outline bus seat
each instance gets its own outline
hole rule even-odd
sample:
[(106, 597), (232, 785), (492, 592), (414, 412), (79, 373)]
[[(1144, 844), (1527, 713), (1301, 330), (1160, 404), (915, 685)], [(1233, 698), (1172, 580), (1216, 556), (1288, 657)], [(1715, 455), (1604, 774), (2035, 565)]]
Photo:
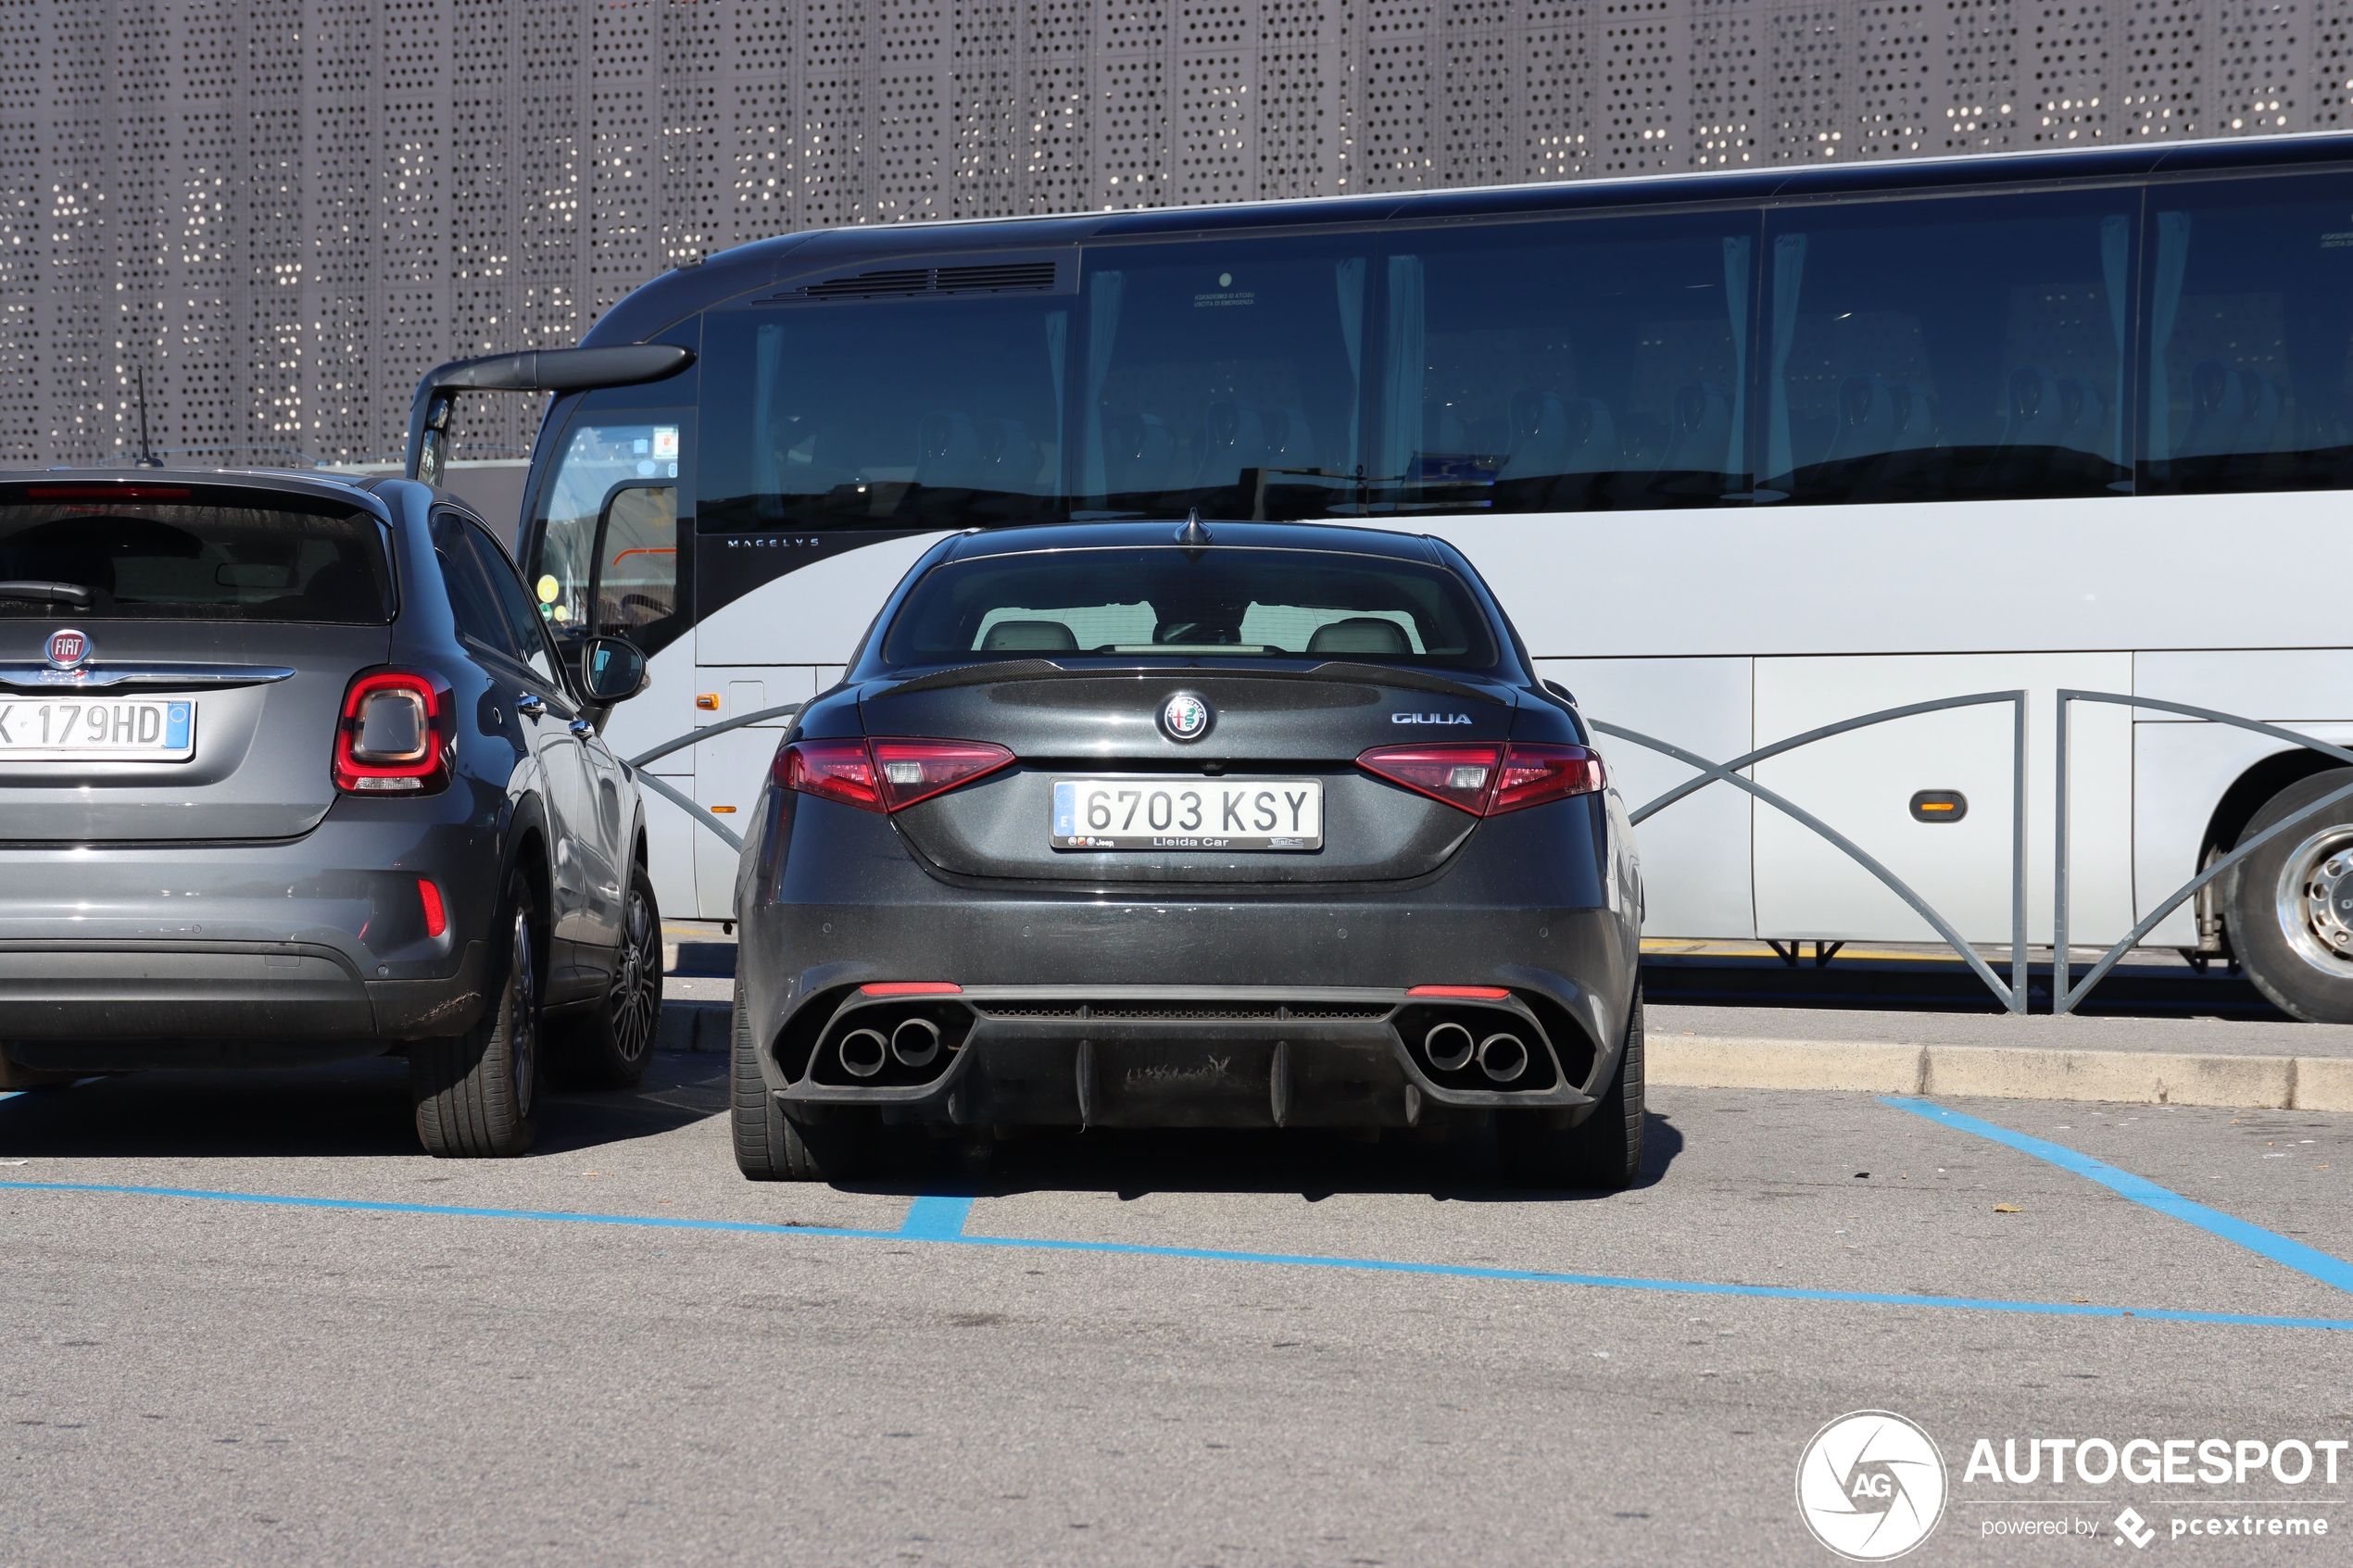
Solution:
[(987, 465), (981, 429), (972, 417), (960, 411), (943, 410), (926, 413), (918, 420), (915, 483), (927, 487), (979, 488), (985, 482), (982, 476)]
[(1076, 652), (1077, 647), (1075, 633), (1065, 622), (1049, 620), (1010, 620), (998, 622), (988, 628), (982, 640), (981, 651)]
[(1402, 628), (1393, 621), (1378, 617), (1350, 617), (1320, 626), (1311, 635), (1305, 651), (1310, 655), (1337, 654), (1403, 655), (1412, 651)]
[(2280, 399), (2276, 384), (2261, 373), (2210, 359), (2199, 362), (2192, 370), (2190, 420), (2175, 456), (2185, 458), (2208, 457), (2271, 450), (2279, 419)]
[(1268, 420), (1254, 405), (1237, 399), (1221, 399), (1209, 403), (1203, 427), (1203, 441), (1196, 485), (1204, 487), (1234, 483), (1239, 470), (1276, 466), (1276, 455), (1269, 449)]
[(1837, 423), (1824, 461), (1832, 462), (1916, 449), (1933, 445), (1933, 402), (1922, 390), (1908, 383), (1893, 383), (1874, 375), (1847, 376), (1839, 389)]
[(1043, 457), (1039, 444), (1030, 437), (1023, 421), (1011, 419), (987, 419), (980, 421), (983, 470), (981, 487), (999, 492), (1025, 492), (1035, 488), (1039, 481)]
[(1724, 473), (1730, 459), (1733, 429), (1733, 400), (1730, 390), (1711, 383), (1692, 383), (1680, 385), (1673, 395), (1671, 427), (1666, 454), (1659, 467), (1659, 473)]
[(1107, 486), (1112, 494), (1174, 490), (1184, 487), (1176, 471), (1176, 444), (1165, 423), (1157, 415), (1133, 410), (1108, 412), (1101, 426)]
[(1497, 477), (1501, 480), (1617, 471), (1620, 457), (1613, 419), (1607, 406), (1593, 398), (1562, 398), (1551, 393), (1522, 389), (1511, 397), (1511, 451)]

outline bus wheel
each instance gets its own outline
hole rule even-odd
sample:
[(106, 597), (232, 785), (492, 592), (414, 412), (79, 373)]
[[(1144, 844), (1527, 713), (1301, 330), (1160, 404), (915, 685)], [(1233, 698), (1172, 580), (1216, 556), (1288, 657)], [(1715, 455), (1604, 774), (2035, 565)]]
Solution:
[[(2353, 797), (2300, 822), (2248, 856), (2224, 878), (2223, 899), (2233, 949), (2254, 985), (2282, 1010), (2306, 1022), (2353, 1023)], [(2338, 769), (2309, 777), (2283, 789), (2261, 808), (2241, 836), (2241, 843), (2322, 797), (2353, 784), (2353, 769)]]

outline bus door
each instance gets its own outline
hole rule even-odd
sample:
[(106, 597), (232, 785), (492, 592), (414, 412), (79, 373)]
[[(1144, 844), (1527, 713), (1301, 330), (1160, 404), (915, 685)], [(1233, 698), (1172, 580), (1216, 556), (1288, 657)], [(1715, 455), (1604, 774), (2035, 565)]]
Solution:
[[(1755, 765), (1752, 776), (1839, 830), (1908, 884), (1971, 942), (2007, 945), (2011, 932), (2010, 875), (2014, 815), (2014, 709), (2007, 702), (1930, 712), (1818, 740)], [(2056, 688), (2131, 691), (2132, 656), (2126, 652), (1762, 658), (1754, 661), (1756, 746), (1866, 713), (1957, 695), (2017, 688), (2028, 690), (2028, 941), (2051, 941), (2056, 771), (2054, 744)], [(1934, 932), (1859, 864), (1786, 814), (1761, 803), (1753, 808), (1756, 935), (1770, 938), (1941, 940)], [(2132, 723), (2126, 708), (2079, 703), (2070, 714), (2071, 939), (2106, 945), (2131, 929)]]
[[(590, 633), (624, 637), (648, 651), (651, 686), (641, 697), (610, 709), (604, 737), (616, 757), (630, 757), (688, 730), (697, 717), (690, 702), (692, 640), (681, 637), (691, 619), (686, 586), (691, 521), (679, 478), (690, 420), (684, 411), (629, 411), (586, 416), (568, 433), (555, 472), (540, 493), (540, 511), (527, 571), (540, 614), (570, 663), (576, 663), (578, 644)], [(648, 790), (645, 794), (649, 867), (663, 912), (691, 917), (697, 907), (693, 872), (695, 828), (684, 813)], [(696, 759), (692, 746), (654, 761), (647, 771), (691, 796)]]

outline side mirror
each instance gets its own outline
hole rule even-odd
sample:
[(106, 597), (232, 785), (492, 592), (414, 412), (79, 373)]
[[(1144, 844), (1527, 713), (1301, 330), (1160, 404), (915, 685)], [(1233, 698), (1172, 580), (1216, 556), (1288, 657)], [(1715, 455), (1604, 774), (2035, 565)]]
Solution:
[(645, 654), (634, 645), (620, 638), (597, 636), (584, 639), (580, 650), (580, 676), (585, 696), (593, 704), (611, 704), (637, 696), (648, 682)]

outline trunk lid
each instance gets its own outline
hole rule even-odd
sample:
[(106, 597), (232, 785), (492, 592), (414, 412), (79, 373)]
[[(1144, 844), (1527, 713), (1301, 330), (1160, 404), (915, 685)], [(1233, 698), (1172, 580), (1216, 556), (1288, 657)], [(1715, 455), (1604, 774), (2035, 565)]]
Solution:
[[(14, 842), (171, 841), (289, 838), (315, 828), (334, 800), (330, 756), (343, 694), (353, 671), (387, 659), (391, 633), (386, 626), (89, 620), (64, 612), (55, 618), (0, 620), (0, 725), (11, 735), (83, 733), (92, 708), (118, 718), (124, 703), (190, 703), (191, 755), (177, 758), (29, 757), (0, 747), (0, 840)], [(62, 626), (84, 630), (90, 641), (88, 672), (79, 678), (49, 670), (45, 655), (49, 634)]]
[[(912, 847), (942, 871), (963, 875), (1096, 884), (1194, 883), (1286, 884), (1404, 880), (1435, 871), (1464, 844), (1478, 822), (1470, 814), (1365, 773), (1353, 759), (1371, 746), (1434, 741), (1504, 741), (1515, 712), (1508, 688), (1372, 666), (1326, 664), (1315, 670), (1185, 667), (1112, 671), (1069, 670), (1038, 661), (946, 672), (877, 691), (861, 703), (868, 735), (988, 741), (1013, 750), (1016, 765), (893, 815)], [(1181, 783), (1314, 778), (1323, 785), (1323, 846), (1312, 850), (1058, 849), (1051, 834), (1055, 780), (1101, 777)], [(1160, 723), (1163, 709), (1180, 693), (1199, 696), (1211, 709), (1206, 734), (1191, 743), (1172, 739)]]

